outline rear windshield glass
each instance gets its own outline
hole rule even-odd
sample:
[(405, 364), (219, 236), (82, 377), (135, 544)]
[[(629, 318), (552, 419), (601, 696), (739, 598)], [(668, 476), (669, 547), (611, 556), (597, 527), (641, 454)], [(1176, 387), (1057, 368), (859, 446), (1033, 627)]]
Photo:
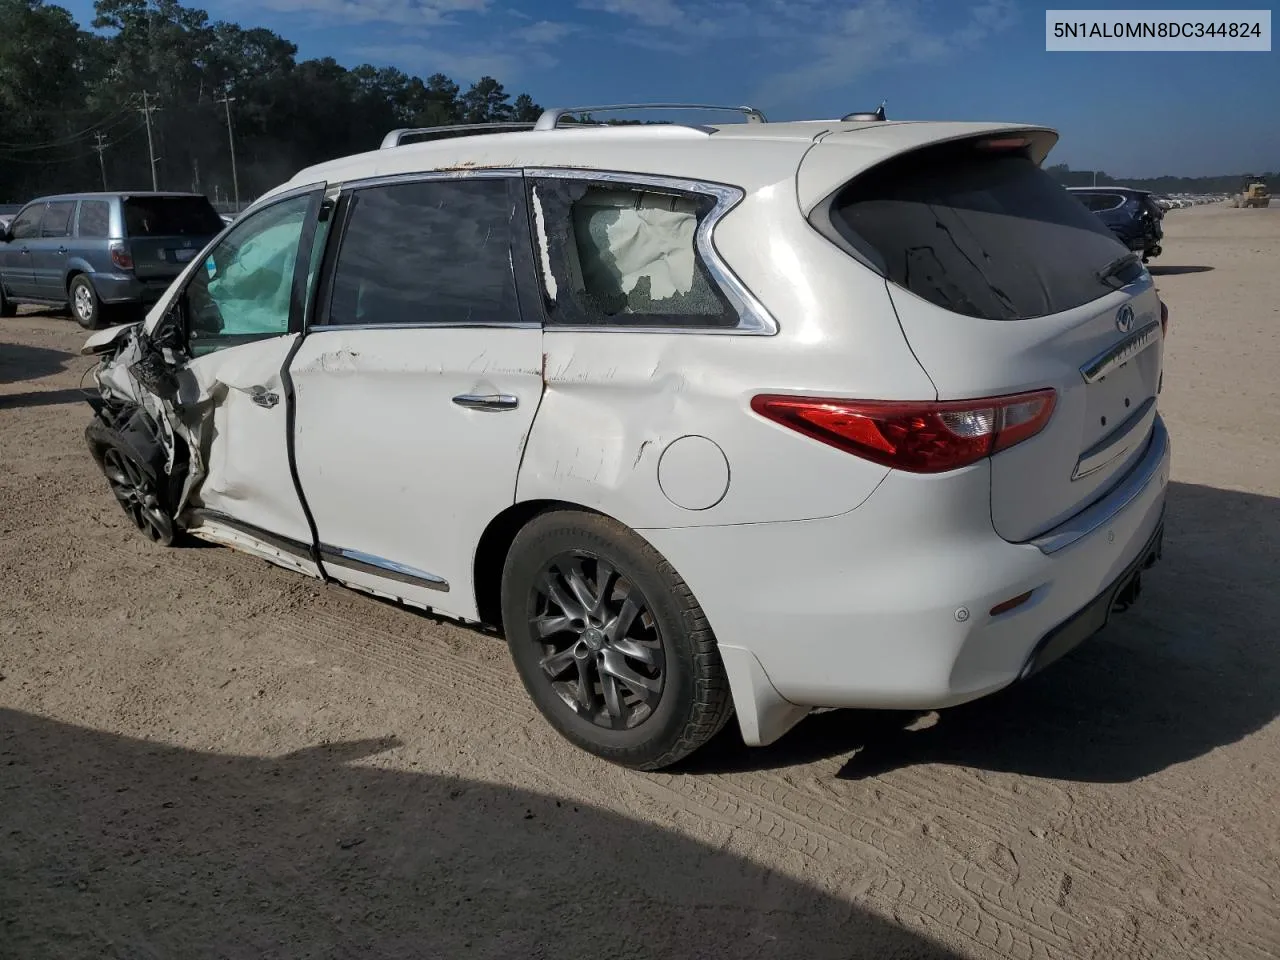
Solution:
[[(1022, 153), (991, 153), (967, 144), (927, 148), (881, 165), (849, 183), (831, 206), (833, 226), (857, 252), (895, 284), (951, 312), (983, 318), (1013, 320), (1057, 314), (1097, 299), (1116, 289), (1098, 278), (1098, 273), (1127, 252), (1098, 217)], [(1116, 278), (1126, 283), (1140, 275), (1139, 264)]]
[(125, 199), (123, 206), (126, 234), (131, 237), (186, 236), (209, 236), (219, 233), (225, 224), (205, 197), (136, 197)]

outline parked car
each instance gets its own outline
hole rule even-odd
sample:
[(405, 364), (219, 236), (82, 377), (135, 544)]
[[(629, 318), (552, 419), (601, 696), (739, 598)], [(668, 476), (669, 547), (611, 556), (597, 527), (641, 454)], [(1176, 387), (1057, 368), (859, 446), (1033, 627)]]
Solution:
[[(1144, 262), (1161, 254), (1162, 246), (1164, 210), (1151, 193), (1130, 188), (1112, 187), (1103, 188), (1073, 187), (1070, 192), (1105, 223), (1128, 248), (1140, 253)], [(1190, 206), (1190, 201), (1184, 201), (1185, 205)]]
[(943, 708), (989, 694), (1038, 671), (1095, 632), (1138, 596), (1143, 571), (1160, 557), (1171, 444), (1157, 409), (1167, 313), (1138, 257), (1039, 167), (1057, 135), (1039, 126), (869, 120), (709, 125), (561, 126), (553, 109), (531, 131), (478, 134), (400, 145), (306, 169), (258, 201), (175, 281), (142, 325), (96, 333), (83, 350), (102, 357), (87, 444), (133, 524), (164, 546), (186, 535), (234, 547), (292, 570), (503, 631), (526, 691), (551, 724), (573, 743), (617, 763), (651, 769), (671, 764), (708, 740), (733, 715), (747, 744), (771, 743), (815, 707)]
[(40, 198), (27, 204), (0, 233), (0, 316), (12, 315), (18, 303), (68, 305), (77, 321), (89, 330), (104, 325), (111, 308), (152, 305), (189, 262), (224, 226), (208, 200), (199, 194), (159, 193), (88, 193)]

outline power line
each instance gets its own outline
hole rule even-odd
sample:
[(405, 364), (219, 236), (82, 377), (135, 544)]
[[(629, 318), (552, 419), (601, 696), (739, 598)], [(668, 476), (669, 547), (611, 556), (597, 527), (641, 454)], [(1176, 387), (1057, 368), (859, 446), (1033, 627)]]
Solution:
[(118, 125), (124, 121), (128, 113), (132, 112), (134, 100), (132, 96), (125, 105), (98, 122), (85, 129), (72, 134), (68, 134), (58, 139), (37, 143), (28, 142), (13, 144), (0, 142), (0, 149), (22, 152), (28, 152), (62, 146), (73, 146), (78, 142), (87, 138), (100, 129)]

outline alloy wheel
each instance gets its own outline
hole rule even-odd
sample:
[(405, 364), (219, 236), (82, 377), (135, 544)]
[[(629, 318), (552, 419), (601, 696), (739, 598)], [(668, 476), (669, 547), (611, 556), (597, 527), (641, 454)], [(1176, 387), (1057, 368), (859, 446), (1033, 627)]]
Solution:
[(95, 307), (92, 291), (84, 284), (77, 284), (73, 293), (73, 308), (79, 321), (83, 324), (87, 324), (92, 321)]
[(530, 600), (529, 622), (534, 639), (543, 647), (539, 666), (559, 698), (577, 715), (599, 726), (616, 730), (633, 729), (654, 714), (665, 686), (665, 655), (658, 625), (641, 590), (607, 560), (579, 550), (554, 557), (536, 578)]
[(139, 464), (119, 449), (109, 447), (103, 455), (103, 471), (117, 500), (137, 528), (153, 542), (166, 545), (172, 542), (174, 535), (173, 522), (161, 505), (154, 484)]

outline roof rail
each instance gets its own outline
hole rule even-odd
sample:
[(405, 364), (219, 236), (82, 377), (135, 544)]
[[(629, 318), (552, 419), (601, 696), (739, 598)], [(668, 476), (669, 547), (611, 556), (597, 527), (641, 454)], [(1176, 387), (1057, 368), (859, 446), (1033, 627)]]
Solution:
[(534, 126), (535, 130), (542, 131), (553, 130), (557, 128), (561, 119), (567, 115), (602, 112), (611, 112), (635, 110), (708, 110), (744, 113), (749, 123), (763, 123), (767, 120), (761, 111), (749, 106), (733, 106), (698, 104), (652, 103), (648, 104), (618, 104), (591, 106), (550, 108), (543, 112)]
[(400, 146), (405, 137), (418, 136), (424, 141), (452, 138), (456, 136), (490, 134), (532, 130), (535, 124), (512, 122), (496, 122), (490, 123), (450, 125), (416, 128), (402, 128), (391, 131), (383, 139), (380, 145), (381, 150)]

